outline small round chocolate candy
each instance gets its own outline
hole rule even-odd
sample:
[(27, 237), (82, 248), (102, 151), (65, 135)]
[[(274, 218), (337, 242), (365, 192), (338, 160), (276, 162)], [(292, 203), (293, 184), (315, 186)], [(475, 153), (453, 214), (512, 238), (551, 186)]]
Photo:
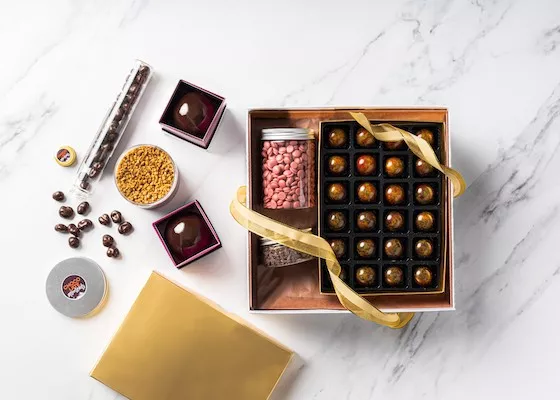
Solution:
[(103, 225), (107, 226), (111, 224), (111, 220), (108, 214), (104, 214), (98, 218), (99, 223)]
[(346, 197), (346, 190), (344, 185), (340, 183), (333, 183), (328, 186), (328, 198), (333, 201), (341, 201), (345, 199)]
[(328, 133), (328, 143), (330, 147), (334, 147), (337, 148), (345, 146), (347, 143), (347, 137), (346, 133), (343, 129), (337, 128), (335, 128)]
[(377, 191), (375, 187), (372, 183), (368, 182), (367, 182), (360, 184), (358, 187), (358, 197), (361, 202), (367, 203), (371, 203), (376, 201), (377, 195)]
[(55, 230), (55, 231), (59, 232), (64, 233), (68, 232), (68, 227), (66, 225), (62, 224), (56, 224), (54, 228)]
[(356, 250), (359, 256), (364, 258), (368, 257), (372, 257), (375, 251), (375, 244), (373, 240), (369, 239), (359, 240), (356, 246)]
[(329, 241), (329, 243), (335, 255), (338, 259), (344, 256), (346, 250), (345, 247), (345, 243), (343, 240), (339, 239), (333, 239)]
[(111, 247), (109, 248), (108, 248), (106, 253), (108, 257), (113, 258), (118, 258), (120, 254), (120, 251), (115, 247)]
[(392, 205), (402, 204), (405, 200), (405, 193), (403, 187), (400, 185), (395, 184), (391, 184), (386, 187), (385, 192), (385, 198), (388, 203)]
[(75, 248), (79, 247), (80, 243), (80, 241), (77, 237), (73, 236), (70, 236), (68, 240), (69, 245), (71, 248)]
[(114, 223), (120, 224), (123, 220), (122, 215), (119, 211), (115, 210), (113, 211), (112, 211), (110, 215), (111, 219)]
[(422, 258), (426, 258), (431, 256), (433, 252), (433, 246), (431, 241), (426, 239), (421, 239), (416, 242), (415, 247), (415, 252), (418, 256)]
[(434, 225), (435, 219), (434, 215), (431, 212), (425, 211), (420, 213), (416, 216), (415, 223), (415, 225), (419, 230), (426, 231), (432, 230)]
[(79, 237), (81, 233), (78, 227), (74, 224), (69, 224), (68, 227), (68, 232), (73, 235), (77, 237)]
[(356, 160), (356, 170), (359, 175), (369, 175), (373, 174), (376, 170), (376, 161), (374, 157), (370, 155), (360, 155)]
[(346, 271), (343, 266), (342, 268), (341, 266), (340, 275), (339, 273), (339, 278), (344, 281), (346, 281), (347, 275)]
[(111, 247), (114, 243), (114, 238), (111, 236), (107, 234), (102, 236), (102, 243), (104, 247)]
[(415, 270), (414, 275), (414, 281), (420, 286), (424, 287), (428, 286), (432, 284), (433, 276), (431, 271), (428, 267), (424, 266), (420, 266)]
[(359, 128), (356, 134), (355, 138), (358, 145), (358, 146), (367, 148), (370, 147), (374, 146), (375, 142), (375, 137), (364, 128)]
[(328, 161), (328, 168), (331, 173), (336, 174), (341, 174), (345, 172), (347, 167), (346, 164), (346, 160), (344, 157), (338, 156), (331, 156)]
[(376, 216), (373, 212), (369, 211), (363, 211), (358, 214), (356, 223), (357, 223), (358, 230), (359, 229), (363, 231), (370, 231), (374, 229), (376, 224)]
[(128, 221), (121, 223), (118, 227), (118, 232), (121, 234), (126, 235), (132, 232), (133, 228), (132, 224), (129, 222)]
[(404, 171), (404, 163), (402, 159), (398, 157), (389, 157), (385, 162), (385, 171), (389, 177), (397, 177), (402, 175)]
[(86, 218), (78, 222), (78, 228), (82, 231), (87, 230), (93, 227), (93, 223), (91, 220)]
[(387, 268), (384, 273), (384, 279), (387, 284), (391, 286), (396, 286), (402, 284), (404, 279), (404, 274), (402, 268), (398, 266), (394, 266)]
[(68, 206), (61, 206), (59, 210), (59, 215), (64, 218), (69, 219), (73, 217), (74, 216), (74, 212), (72, 208)]
[(433, 188), (429, 185), (425, 184), (421, 184), (419, 185), (418, 185), (415, 191), (415, 197), (416, 201), (420, 204), (429, 204), (433, 202), (434, 200), (434, 192)]
[(88, 190), (90, 187), (89, 181), (88, 183), (86, 179), (82, 180), (82, 182), (80, 182), (79, 186), (84, 190)]
[(335, 212), (330, 212), (327, 219), (328, 221), (328, 225), (330, 229), (335, 231), (339, 231), (345, 228), (346, 224), (346, 218), (344, 214), (342, 212), (338, 211), (333, 211)]
[(402, 213), (397, 211), (390, 211), (385, 217), (385, 227), (390, 231), (395, 231), (402, 230), (404, 226), (404, 217)]
[(362, 266), (358, 268), (357, 269), (355, 275), (356, 281), (361, 285), (366, 286), (370, 286), (374, 284), (376, 276), (375, 270), (372, 267), (368, 266)]
[(418, 131), (417, 136), (423, 139), (431, 145), (429, 146), (433, 146), (434, 144), (434, 136), (432, 132), (430, 130), (426, 129), (420, 129), (422, 130)]
[(389, 142), (385, 142), (385, 147), (390, 150), (398, 150), (404, 148), (405, 143), (404, 140), (398, 140), (400, 141)]
[(420, 176), (425, 176), (429, 175), (433, 173), (434, 169), (430, 164), (421, 159), (417, 159), (415, 163), (415, 167), (416, 173)]
[(404, 251), (404, 247), (400, 239), (398, 239), (392, 238), (394, 239), (389, 239), (385, 242), (384, 249), (385, 254), (390, 258), (399, 258), (403, 256)]
[(64, 193), (61, 191), (57, 191), (53, 193), (52, 198), (57, 201), (64, 201), (65, 197)]
[(81, 215), (82, 215), (88, 212), (90, 207), (89, 203), (86, 201), (84, 201), (77, 206), (77, 213)]

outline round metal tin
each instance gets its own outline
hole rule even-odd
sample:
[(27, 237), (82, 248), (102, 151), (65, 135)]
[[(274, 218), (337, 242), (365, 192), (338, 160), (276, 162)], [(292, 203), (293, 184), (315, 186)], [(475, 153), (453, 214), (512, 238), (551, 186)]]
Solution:
[(87, 258), (75, 257), (66, 259), (56, 264), (47, 277), (46, 286), (46, 294), (49, 301), (53, 308), (62, 314), (69, 317), (74, 318), (86, 317), (95, 313), (103, 306), (108, 292), (108, 285), (104, 274), (99, 265), (92, 260)]

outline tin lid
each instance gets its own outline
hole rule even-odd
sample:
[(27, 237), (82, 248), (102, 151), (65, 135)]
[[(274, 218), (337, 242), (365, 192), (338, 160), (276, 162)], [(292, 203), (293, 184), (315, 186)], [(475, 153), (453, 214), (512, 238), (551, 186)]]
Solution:
[[(281, 245), (281, 244), (276, 241), (266, 238), (262, 237), (260, 239), (260, 244), (263, 246), (267, 246), (276, 244)], [(307, 228), (303, 229), (299, 229), (303, 232), (310, 233), (312, 230), (312, 228)]]
[(92, 259), (76, 257), (66, 259), (56, 264), (47, 277), (46, 286), (46, 292), (48, 300), (55, 310), (68, 317), (77, 318), (87, 316), (95, 311), (99, 306), (103, 305), (107, 291), (107, 284), (104, 273), (98, 265)]
[(263, 128), (261, 138), (263, 140), (305, 140), (314, 139), (314, 135), (312, 130), (303, 128), (269, 128), (264, 130)]
[(74, 149), (70, 146), (63, 146), (58, 149), (58, 150), (55, 156), (55, 159), (58, 164), (65, 167), (69, 167), (69, 166), (73, 165), (76, 160), (76, 153)]

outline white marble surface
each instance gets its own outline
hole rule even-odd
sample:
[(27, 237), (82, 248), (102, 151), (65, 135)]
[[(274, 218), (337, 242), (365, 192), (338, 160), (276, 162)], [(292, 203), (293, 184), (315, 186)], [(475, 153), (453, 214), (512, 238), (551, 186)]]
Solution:
[[(560, 238), (560, 152), (560, 3), (554, 0), (326, 1), (152, 1), (146, 0), (76, 1), (0, 0), (0, 218), (0, 399), (117, 399), (117, 394), (87, 376), (153, 268), (208, 297), (273, 335), (300, 355), (304, 365), (275, 395), (282, 399), (444, 399), (556, 397), (560, 350), (557, 332), (560, 286), (557, 242)], [(253, 315), (248, 313), (244, 231), (229, 217), (227, 205), (237, 186), (245, 181), (245, 120), (247, 107), (325, 105), (447, 105), (450, 109), (454, 166), (461, 170), (470, 186), (466, 194), (456, 202), (457, 312), (419, 314), (408, 327), (398, 332), (370, 324), (349, 315)], [(52, 229), (58, 218), (51, 192), (69, 187), (76, 169), (62, 169), (51, 160), (58, 144), (72, 144), (82, 157), (134, 57), (153, 64), (156, 74), (118, 151), (136, 143), (156, 143), (169, 151), (180, 166), (185, 184), (174, 204), (155, 212), (135, 209), (120, 199), (108, 175), (91, 201), (94, 215), (117, 208), (137, 226), (133, 236), (117, 239), (125, 259), (116, 261), (105, 258), (99, 238), (106, 229), (97, 226), (77, 253)], [(58, 260), (77, 254), (91, 257), (103, 266), (112, 287), (110, 302), (100, 315), (86, 320), (70, 320), (58, 314), (49, 305), (43, 292), (46, 275)], [(182, 77), (228, 97), (228, 112), (209, 150), (205, 151), (162, 134), (156, 123), (176, 82)], [(223, 241), (224, 247), (183, 271), (174, 270), (148, 224), (187, 198), (201, 201)]]

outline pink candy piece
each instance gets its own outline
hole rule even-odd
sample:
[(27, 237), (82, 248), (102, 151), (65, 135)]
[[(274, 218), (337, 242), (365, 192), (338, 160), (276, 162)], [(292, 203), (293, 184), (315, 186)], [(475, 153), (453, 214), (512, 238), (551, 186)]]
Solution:
[(293, 204), (293, 208), (300, 208), (300, 204), (299, 201), (295, 201)]
[(281, 178), (278, 182), (278, 186), (281, 188), (284, 188), (286, 185), (286, 181), (285, 181), (282, 179)]
[(294, 151), (294, 147), (292, 145), (288, 145), (290, 146), (287, 146), (286, 150), (288, 153), (292, 153)]
[(284, 201), (283, 206), (283, 208), (288, 209), (292, 208), (292, 203), (289, 201)]
[(280, 172), (280, 167), (277, 165), (273, 167), (272, 172), (273, 174), (278, 175)]
[(278, 198), (279, 200), (283, 200), (286, 199), (287, 195), (285, 194), (287, 193), (281, 192), (279, 193), (278, 194)]

